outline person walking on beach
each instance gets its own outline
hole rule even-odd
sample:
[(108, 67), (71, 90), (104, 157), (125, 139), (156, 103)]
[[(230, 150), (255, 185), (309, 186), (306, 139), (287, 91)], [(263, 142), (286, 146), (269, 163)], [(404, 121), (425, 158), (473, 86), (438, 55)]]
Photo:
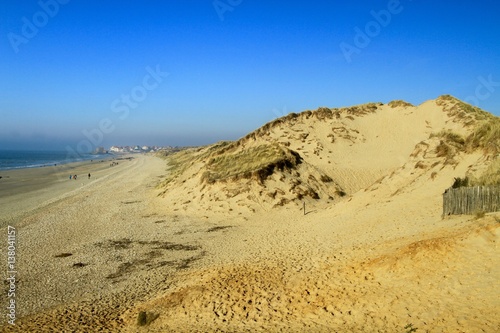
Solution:
[(89, 172), (88, 177), (89, 180), (91, 178), (91, 174)]
[(77, 180), (77, 176), (76, 173), (73, 177), (74, 180)]

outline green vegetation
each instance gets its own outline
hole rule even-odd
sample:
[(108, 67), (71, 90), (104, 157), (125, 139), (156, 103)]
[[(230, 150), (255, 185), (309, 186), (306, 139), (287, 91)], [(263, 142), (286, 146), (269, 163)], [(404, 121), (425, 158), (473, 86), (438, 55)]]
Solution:
[(207, 164), (207, 171), (202, 175), (203, 180), (209, 183), (213, 183), (220, 180), (257, 177), (256, 178), (261, 182), (273, 173), (274, 169), (281, 170), (291, 168), (300, 163), (301, 159), (298, 154), (278, 144), (266, 144), (243, 150), (235, 154), (228, 153), (220, 154), (210, 158)]
[(431, 134), (430, 138), (436, 137), (440, 139), (440, 142), (436, 148), (436, 153), (438, 157), (445, 157), (445, 164), (455, 164), (456, 162), (454, 158), (456, 155), (465, 150), (465, 146), (466, 140), (459, 134), (455, 133), (451, 131), (442, 131), (438, 133)]
[(368, 114), (373, 113), (377, 110), (379, 106), (383, 105), (383, 103), (369, 103), (365, 104), (351, 107), (345, 109), (341, 109), (341, 112), (345, 110), (348, 114), (352, 115), (361, 116)]
[(160, 185), (162, 188), (168, 184), (174, 179), (180, 175), (196, 160), (196, 154), (200, 149), (187, 149), (182, 151), (172, 154), (164, 156), (168, 161), (169, 171), (169, 175)]
[(329, 183), (334, 181), (333, 180), (330, 176), (326, 175), (325, 176), (324, 174), (320, 176), (320, 180), (325, 183)]
[(450, 95), (445, 95), (438, 97), (436, 104), (442, 106), (444, 111), (451, 117), (455, 118), (456, 120), (460, 120), (467, 126), (476, 126), (478, 121), (486, 121), (490, 120), (495, 117), (489, 113), (479, 108), (463, 102), (456, 98)]
[(401, 100), (395, 100), (390, 102), (389, 101), (388, 105), (393, 108), (400, 107), (413, 107), (414, 105), (405, 101)]
[[(492, 117), (482, 121), (478, 121), (471, 134), (464, 138), (462, 135), (449, 130), (444, 130), (438, 133), (431, 134), (431, 138), (436, 137), (441, 139), (439, 144), (436, 149), (437, 156), (442, 157), (446, 157), (446, 162), (449, 164), (453, 164), (454, 160), (454, 156), (462, 152), (473, 152), (481, 149), (485, 154), (489, 154), (494, 156), (500, 154), (500, 118), (492, 116)], [(489, 174), (495, 174), (494, 170), (490, 170)]]
[(447, 142), (456, 146), (462, 146), (465, 144), (465, 140), (461, 135), (450, 130), (444, 130), (440, 132), (435, 134), (431, 134), (431, 138), (434, 137), (438, 137), (443, 139)]
[(417, 331), (418, 329), (413, 326), (413, 324), (409, 323), (411, 324), (408, 324), (404, 327), (405, 331), (405, 333), (412, 333)]
[(486, 213), (484, 211), (480, 210), (481, 211), (476, 211), (474, 215), (475, 215), (475, 219), (479, 219), (484, 218)]
[(140, 326), (146, 326), (150, 324), (152, 322), (160, 316), (157, 314), (142, 311), (140, 312), (139, 313), (137, 319), (137, 325)]
[(473, 181), (473, 185), (479, 186), (483, 186), (500, 185), (500, 157), (495, 158), (491, 163), (485, 171), (478, 179)]
[(485, 152), (496, 154), (500, 153), (500, 118), (495, 117), (482, 122), (476, 127), (472, 133), (467, 139), (467, 145), (469, 150), (474, 150), (479, 148), (485, 150)]
[(455, 178), (452, 188), (456, 188), (474, 186), (495, 186), (500, 185), (500, 158), (498, 157), (492, 161), (486, 170), (477, 178), (469, 177), (467, 176), (463, 178)]
[(470, 186), (469, 185), (470, 182), (468, 177), (460, 178), (459, 176), (457, 179), (456, 177), (452, 186), (452, 188), (457, 188)]

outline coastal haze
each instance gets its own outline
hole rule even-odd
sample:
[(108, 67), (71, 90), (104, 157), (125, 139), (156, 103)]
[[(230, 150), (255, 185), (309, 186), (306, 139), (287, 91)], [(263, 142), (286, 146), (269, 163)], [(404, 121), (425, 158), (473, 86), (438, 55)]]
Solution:
[(4, 282), (0, 299), (0, 332), (499, 332), (500, 228), (500, 83), (497, 2), (483, 0), (472, 4), (428, 3), (408, 0), (362, 1), (347, 4), (321, 3), (257, 3), (240, 1), (113, 3), (48, 0), (21, 3), (9, 0), (2, 3), (0, 82), (0, 227)]

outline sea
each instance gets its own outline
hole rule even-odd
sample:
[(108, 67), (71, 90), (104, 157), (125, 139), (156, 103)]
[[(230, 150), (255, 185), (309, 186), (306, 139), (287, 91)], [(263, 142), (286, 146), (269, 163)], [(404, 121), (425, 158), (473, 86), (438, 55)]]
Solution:
[(15, 150), (0, 150), (0, 170), (7, 170), (29, 168), (34, 168), (47, 166), (51, 166), (69, 163), (90, 160), (100, 160), (112, 158), (113, 154), (69, 154), (65, 151), (37, 151)]

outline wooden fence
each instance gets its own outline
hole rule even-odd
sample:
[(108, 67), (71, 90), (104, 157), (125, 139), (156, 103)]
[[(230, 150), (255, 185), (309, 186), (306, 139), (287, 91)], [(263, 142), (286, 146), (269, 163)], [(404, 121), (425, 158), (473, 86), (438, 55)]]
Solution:
[(476, 187), (471, 187), (449, 188), (443, 195), (443, 215), (458, 215), (462, 214), (471, 215), (480, 212), (493, 212), (500, 211), (500, 186), (478, 186)]

